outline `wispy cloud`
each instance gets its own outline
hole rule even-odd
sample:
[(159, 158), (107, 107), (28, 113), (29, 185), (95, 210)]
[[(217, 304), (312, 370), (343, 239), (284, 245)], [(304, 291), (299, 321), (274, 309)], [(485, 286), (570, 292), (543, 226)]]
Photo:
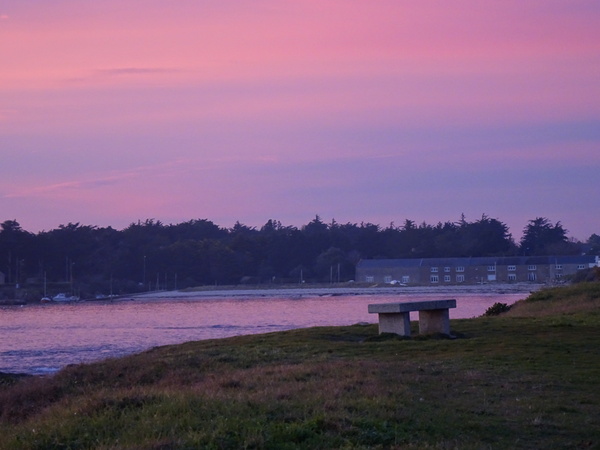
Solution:
[(155, 77), (171, 76), (184, 73), (185, 71), (181, 69), (160, 67), (118, 67), (92, 70), (62, 79), (68, 83), (101, 83), (118, 80), (124, 81), (127, 80), (151, 79)]
[(97, 189), (107, 186), (116, 184), (125, 179), (128, 178), (128, 174), (119, 174), (98, 178), (91, 180), (74, 180), (57, 183), (46, 184), (20, 189), (3, 195), (4, 198), (40, 198), (57, 196), (68, 192)]
[(100, 189), (119, 184), (125, 181), (140, 177), (150, 171), (156, 171), (160, 166), (141, 166), (131, 169), (111, 172), (110, 174), (98, 176), (90, 179), (74, 179), (57, 183), (41, 184), (33, 187), (23, 188), (4, 195), (5, 198), (47, 197), (59, 196), (68, 193), (79, 191), (87, 191)]
[(120, 76), (143, 75), (155, 75), (170, 74), (180, 72), (180, 70), (176, 69), (165, 68), (155, 67), (118, 67), (120, 68), (102, 69), (96, 70), (95, 74), (102, 76)]
[[(193, 158), (178, 158), (154, 164), (142, 165), (122, 170), (116, 170), (104, 175), (99, 175), (84, 179), (78, 178), (56, 183), (39, 184), (32, 187), (24, 187), (2, 195), (1, 198), (48, 198), (66, 195), (70, 196), (74, 193), (80, 193), (82, 197), (88, 192), (102, 189), (113, 186), (122, 185), (137, 180), (155, 180), (161, 178), (182, 176), (191, 172), (211, 171), (218, 166), (227, 166), (234, 164), (238, 166), (248, 163), (250, 159), (243, 160), (225, 157), (207, 158), (195, 157)], [(272, 160), (258, 157), (251, 160), (261, 164), (268, 163)]]

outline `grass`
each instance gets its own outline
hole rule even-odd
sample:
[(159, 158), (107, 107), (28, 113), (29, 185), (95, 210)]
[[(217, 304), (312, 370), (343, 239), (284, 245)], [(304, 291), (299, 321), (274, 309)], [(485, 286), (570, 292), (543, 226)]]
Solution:
[(560, 315), (574, 313), (594, 312), (600, 310), (600, 282), (583, 282), (555, 289), (543, 289), (532, 294), (524, 301), (518, 303), (512, 308), (508, 315), (515, 317), (535, 317), (553, 315)]
[[(600, 448), (600, 310), (589, 308), (598, 286), (586, 285), (577, 295), (565, 290), (546, 292), (547, 298), (531, 297), (501, 316), (452, 321), (452, 329), (460, 338), (420, 337), (406, 340), (389, 335), (378, 336), (376, 326), (322, 327), (161, 347), (136, 355), (85, 365), (69, 366), (52, 377), (29, 377), (0, 383), (0, 449), (103, 449), (254, 448), (263, 449), (327, 448)], [(545, 314), (532, 317), (526, 304), (546, 304)], [(568, 312), (563, 311), (563, 302), (569, 303)]]

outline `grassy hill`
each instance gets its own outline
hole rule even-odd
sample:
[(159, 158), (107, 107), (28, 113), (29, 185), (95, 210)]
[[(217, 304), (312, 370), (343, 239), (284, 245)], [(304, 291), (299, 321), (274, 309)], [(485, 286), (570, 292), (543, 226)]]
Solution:
[(273, 448), (600, 448), (600, 283), (589, 283), (539, 292), (499, 316), (451, 321), (456, 340), (422, 336), (404, 340), (390, 335), (378, 336), (376, 325), (316, 328), (165, 346), (135, 355), (93, 364), (70, 366), (52, 377), (0, 378), (0, 449), (99, 448), (166, 449), (189, 448)]

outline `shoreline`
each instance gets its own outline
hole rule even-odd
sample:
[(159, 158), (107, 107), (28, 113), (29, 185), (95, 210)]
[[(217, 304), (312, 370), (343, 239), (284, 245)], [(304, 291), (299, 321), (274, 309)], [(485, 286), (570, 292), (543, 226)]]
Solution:
[(496, 284), (437, 286), (420, 286), (386, 287), (377, 285), (369, 287), (350, 286), (336, 287), (296, 287), (240, 289), (225, 288), (221, 289), (215, 288), (190, 291), (158, 291), (132, 295), (132, 299), (142, 299), (146, 300), (157, 299), (230, 298), (280, 297), (287, 298), (329, 296), (374, 295), (433, 295), (437, 294), (444, 295), (471, 293), (478, 294), (528, 294), (542, 289), (546, 285), (538, 284), (520, 283), (518, 284)]
[[(163, 291), (146, 293), (138, 296), (126, 296), (109, 300), (83, 301), (81, 306), (101, 303), (129, 304), (120, 312), (129, 311), (134, 312), (141, 308), (140, 312), (147, 311), (147, 305), (162, 305), (163, 311), (178, 311), (178, 308), (190, 308), (182, 305), (190, 303), (199, 305), (216, 303), (219, 311), (223, 310), (222, 302), (247, 302), (252, 311), (254, 307), (263, 312), (255, 317), (262, 318), (266, 316), (261, 308), (269, 309), (271, 303), (280, 304), (283, 300), (291, 308), (302, 308), (301, 304), (308, 302), (312, 311), (318, 311), (319, 304), (330, 305), (328, 310), (343, 311), (347, 304), (362, 304), (366, 312), (366, 303), (401, 302), (416, 300), (427, 300), (449, 298), (463, 298), (480, 299), (490, 305), (495, 302), (511, 304), (529, 296), (532, 291), (541, 288), (541, 285), (522, 285), (486, 284), (480, 285), (431, 287), (431, 286), (408, 287), (388, 286), (354, 286), (320, 287), (314, 286), (262, 289), (254, 289), (226, 288), (183, 292)], [(195, 340), (218, 339), (231, 336), (231, 332), (209, 331), (198, 334), (200, 329), (227, 328), (237, 329), (234, 335), (241, 335), (277, 331), (277, 325), (292, 323), (292, 328), (302, 328), (308, 326), (337, 326), (332, 322), (312, 324), (290, 322), (288, 318), (278, 318), (268, 321), (268, 327), (258, 319), (259, 325), (251, 321), (254, 328), (246, 321), (224, 320), (217, 319), (183, 324), (183, 328), (197, 329), (192, 336), (185, 335), (180, 342)], [(469, 310), (469, 302), (467, 302), (465, 315), (452, 318), (464, 318), (477, 317), (485, 311), (475, 312)], [(345, 323), (371, 323), (371, 319), (360, 315)], [(149, 347), (169, 344), (161, 341), (157, 343), (153, 341)], [(33, 374), (33, 370), (27, 369), (15, 372)], [(167, 328), (171, 328), (172, 323), (167, 321)], [(200, 310), (206, 314), (206, 310), (203, 305)], [(46, 311), (47, 305), (39, 305)], [(95, 346), (99, 343), (94, 341), (91, 345)], [(175, 327), (182, 325), (179, 320)], [(48, 364), (45, 360), (40, 367)], [(61, 363), (56, 367), (65, 367)], [(82, 313), (88, 309), (83, 307)]]
[[(207, 286), (189, 290), (155, 291), (118, 295), (108, 298), (97, 299), (92, 298), (69, 302), (49, 302), (49, 304), (63, 303), (100, 302), (107, 302), (167, 300), (185, 300), (218, 299), (233, 298), (237, 299), (268, 298), (281, 298), (294, 299), (316, 297), (354, 296), (409, 296), (438, 295), (442, 296), (468, 294), (492, 295), (505, 294), (524, 294), (524, 296), (550, 286), (542, 284), (526, 283), (491, 283), (472, 285), (413, 286), (365, 285), (346, 284), (335, 286), (318, 286), (320, 285), (264, 287)], [(8, 307), (36, 305), (40, 302), (19, 302), (11, 300), (0, 300), (0, 307)]]

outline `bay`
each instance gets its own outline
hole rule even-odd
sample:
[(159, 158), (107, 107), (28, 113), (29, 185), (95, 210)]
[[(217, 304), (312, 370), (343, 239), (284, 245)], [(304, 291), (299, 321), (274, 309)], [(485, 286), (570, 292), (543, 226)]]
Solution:
[(53, 373), (70, 364), (83, 363), (140, 352), (156, 346), (239, 335), (254, 334), (317, 326), (335, 326), (377, 322), (377, 315), (367, 313), (367, 304), (374, 303), (457, 298), (457, 308), (449, 311), (451, 319), (481, 316), (495, 302), (510, 304), (527, 296), (529, 292), (454, 292), (450, 295), (442, 295), (438, 292), (392, 292), (388, 290), (358, 295), (344, 292), (340, 295), (333, 295), (325, 291), (317, 293), (286, 293), (276, 292), (244, 294), (235, 293), (172, 295), (164, 294), (117, 301), (97, 301), (0, 307), (0, 372), (38, 374)]

